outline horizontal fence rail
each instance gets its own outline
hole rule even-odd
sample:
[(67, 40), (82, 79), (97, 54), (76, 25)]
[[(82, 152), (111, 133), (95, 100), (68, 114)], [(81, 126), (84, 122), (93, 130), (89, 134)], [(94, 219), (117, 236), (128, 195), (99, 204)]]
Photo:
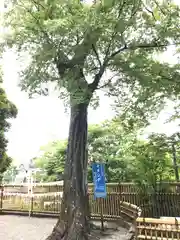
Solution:
[(164, 219), (146, 218), (137, 218), (136, 223), (137, 224), (136, 228), (137, 230), (136, 235), (136, 239), (139, 240), (143, 239), (165, 240), (179, 240), (180, 238), (180, 221), (175, 218)]
[[(0, 208), (1, 212), (29, 212), (30, 215), (41, 213), (43, 214), (56, 215), (60, 213), (61, 209), (61, 205), (63, 189), (62, 182), (50, 184), (35, 184), (32, 189), (33, 189), (32, 193), (28, 193), (28, 184), (13, 185), (8, 184), (1, 186), (1, 191)], [(134, 185), (129, 186), (129, 184), (107, 184), (107, 197), (103, 199), (94, 199), (93, 188), (93, 184), (89, 184), (88, 188), (90, 205), (92, 218), (100, 218), (103, 213), (104, 220), (115, 220), (125, 216), (128, 220), (133, 221), (138, 216), (139, 212), (139, 208), (129, 202), (129, 194), (127, 191), (135, 189)]]
[[(172, 217), (180, 216), (180, 192), (179, 194), (180, 183), (161, 183), (161, 188), (167, 190), (154, 193), (143, 194), (139, 187), (132, 183), (120, 183), (122, 184), (114, 183), (107, 183), (107, 198), (103, 201), (103, 205), (106, 206), (104, 212), (113, 213), (118, 212), (117, 207), (120, 201), (127, 202), (140, 207), (142, 211), (141, 214), (142, 217), (155, 217), (157, 218), (163, 216), (174, 216)], [(46, 199), (50, 198), (50, 194), (55, 195), (55, 193), (63, 193), (63, 187), (62, 182), (56, 182), (54, 183), (43, 183), (34, 184), (32, 188), (34, 202), (39, 206), (43, 204), (37, 204), (37, 202), (41, 200), (35, 200), (41, 197)], [(6, 207), (9, 200), (6, 199), (18, 198), (17, 195), (20, 194), (27, 194), (28, 192), (28, 185), (24, 184), (14, 185), (6, 184), (1, 187), (3, 192), (3, 200)], [(88, 188), (91, 204), (91, 208), (95, 210), (97, 203), (93, 199), (93, 184), (89, 184)], [(48, 198), (44, 196), (48, 194)], [(20, 198), (26, 197), (24, 195)], [(47, 205), (45, 202), (46, 207), (47, 209)], [(42, 196), (39, 194), (44, 194)], [(15, 197), (12, 196), (15, 194)], [(59, 202), (61, 201), (59, 198)]]
[[(122, 183), (120, 184), (112, 183), (107, 185), (107, 197), (104, 199), (94, 199), (93, 188), (93, 184), (88, 184), (88, 189), (91, 212), (92, 219), (101, 219), (102, 215), (103, 215), (104, 220), (113, 220), (124, 219), (132, 223), (136, 223), (136, 239), (150, 239), (165, 240), (169, 239), (180, 240), (180, 232), (179, 221), (175, 218), (168, 220), (163, 220), (159, 218), (163, 216), (176, 217), (180, 216), (180, 183), (165, 183), (161, 184), (161, 191), (144, 193), (142, 191), (138, 186), (132, 183)], [(0, 209), (1, 213), (8, 213), (12, 212), (21, 213), (29, 213), (29, 215), (43, 214), (53, 216), (58, 216), (61, 211), (61, 205), (63, 189), (62, 182), (55, 182), (57, 183), (34, 184), (32, 188), (32, 192), (28, 192), (28, 185), (26, 184), (16, 185), (8, 184), (1, 186)]]
[[(5, 213), (12, 212), (28, 212), (32, 215), (41, 214), (46, 214), (54, 216), (59, 215), (61, 208), (62, 194), (61, 192), (57, 193), (39, 194), (27, 195), (29, 194), (19, 194), (11, 193), (3, 195), (3, 198), (1, 202), (1, 207), (0, 211)], [(129, 203), (121, 201), (120, 195), (114, 194), (107, 194), (107, 197), (104, 199), (94, 199), (93, 193), (89, 193), (89, 198), (92, 218), (100, 219), (102, 214), (104, 220), (115, 220), (119, 219), (123, 216), (127, 217), (129, 221), (133, 221), (138, 216), (140, 212), (138, 207)]]
[[(133, 194), (139, 194), (141, 190), (142, 191), (138, 185), (134, 183), (108, 183), (106, 184), (107, 190), (107, 192), (118, 192)], [(59, 188), (59, 190), (63, 190), (63, 182), (61, 181), (57, 182), (39, 183), (34, 183), (33, 186), (33, 192), (35, 193), (40, 191), (41, 192), (56, 192)], [(157, 189), (160, 189), (160, 192), (163, 192), (165, 190), (169, 193), (176, 193), (179, 191), (180, 194), (180, 181), (179, 183), (175, 182), (165, 182), (157, 184)], [(8, 190), (10, 189), (14, 191), (15, 189), (23, 191), (27, 190), (28, 184), (26, 183), (22, 183), (24, 184), (4, 184), (0, 186), (3, 186), (5, 190), (6, 189)], [(89, 191), (92, 191), (94, 185), (90, 183), (88, 185)], [(146, 189), (149, 187), (145, 186), (143, 187)]]

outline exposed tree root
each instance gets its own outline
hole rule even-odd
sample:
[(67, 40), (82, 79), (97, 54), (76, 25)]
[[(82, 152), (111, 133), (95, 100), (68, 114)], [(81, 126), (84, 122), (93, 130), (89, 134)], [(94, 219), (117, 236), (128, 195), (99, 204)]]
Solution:
[(85, 232), (81, 225), (79, 224), (72, 224), (68, 229), (67, 225), (65, 228), (65, 224), (61, 221), (58, 221), (58, 222), (54, 228), (52, 233), (51, 234), (46, 240), (98, 240), (99, 238), (94, 232), (90, 233)]

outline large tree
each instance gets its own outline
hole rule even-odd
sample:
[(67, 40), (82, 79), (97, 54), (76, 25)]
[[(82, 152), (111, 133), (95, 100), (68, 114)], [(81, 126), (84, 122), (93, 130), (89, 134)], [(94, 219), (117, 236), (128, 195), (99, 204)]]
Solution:
[(3, 88), (2, 87), (2, 75), (0, 75), (0, 181), (2, 181), (3, 175), (3, 174), (8, 168), (11, 163), (12, 159), (8, 156), (6, 152), (7, 150), (7, 144), (8, 142), (5, 135), (10, 126), (10, 122), (9, 124), (8, 119), (10, 119), (16, 117), (17, 113), (17, 109), (13, 103), (9, 101)]
[(27, 59), (25, 70), (21, 72), (21, 86), (23, 90), (29, 91), (30, 95), (34, 93), (43, 93), (47, 82), (54, 82), (62, 90), (60, 96), (68, 96), (71, 111), (67, 154), (65, 167), (64, 198), (60, 219), (54, 229), (52, 235), (47, 239), (82, 240), (88, 238), (89, 230), (87, 183), (87, 111), (90, 102), (95, 95), (96, 90), (102, 88), (109, 94), (118, 92), (122, 100), (122, 105), (126, 105), (125, 96), (129, 96), (130, 104), (135, 104), (137, 109), (146, 101), (148, 105), (162, 102), (160, 100), (178, 93), (180, 88), (177, 66), (170, 66), (166, 64), (162, 64), (155, 59), (155, 55), (166, 50), (167, 46), (178, 44), (180, 32), (178, 27), (179, 19), (179, 7), (169, 1), (152, 0), (148, 1), (138, 0), (115, 0), (93, 1), (93, 4), (87, 4), (77, 0), (16, 0), (7, 5), (7, 13), (5, 17), (5, 24), (7, 28), (7, 35), (5, 39), (5, 45), (16, 48), (19, 53), (23, 53)]

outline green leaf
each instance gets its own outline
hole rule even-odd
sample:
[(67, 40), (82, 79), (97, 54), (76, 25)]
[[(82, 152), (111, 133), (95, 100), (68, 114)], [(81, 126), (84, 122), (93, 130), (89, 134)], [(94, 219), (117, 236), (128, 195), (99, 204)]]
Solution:
[(122, 19), (120, 19), (117, 24), (117, 31), (122, 33), (123, 32), (124, 32), (126, 25), (125, 21)]
[(102, 4), (105, 8), (109, 8), (113, 7), (114, 1), (115, 0), (102, 0)]
[(160, 11), (158, 8), (155, 8), (153, 11), (154, 16), (157, 21), (161, 20)]

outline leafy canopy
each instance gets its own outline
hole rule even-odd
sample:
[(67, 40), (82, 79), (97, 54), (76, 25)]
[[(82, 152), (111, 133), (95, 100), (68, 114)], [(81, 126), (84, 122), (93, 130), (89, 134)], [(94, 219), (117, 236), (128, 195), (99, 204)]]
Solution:
[(16, 177), (18, 173), (18, 169), (17, 166), (14, 165), (13, 162), (11, 164), (4, 173), (3, 176), (3, 182), (6, 183), (10, 183), (14, 182)]
[(29, 58), (25, 68), (21, 73), (21, 85), (22, 89), (27, 90), (31, 95), (35, 93), (42, 93), (48, 82), (56, 83), (57, 88), (62, 90), (60, 97), (69, 95), (72, 103), (89, 102), (93, 94), (94, 90), (103, 88), (107, 95), (118, 96), (121, 101), (120, 107), (124, 112), (129, 113), (128, 108), (130, 105), (141, 117), (146, 118), (142, 112), (142, 108), (148, 108), (155, 105), (161, 106), (165, 98), (179, 95), (180, 90), (179, 65), (170, 66), (169, 64), (163, 64), (156, 60), (155, 56), (160, 53), (166, 50), (168, 45), (178, 45), (180, 33), (179, 24), (179, 7), (171, 1), (157, 1), (151, 0), (147, 1), (139, 0), (114, 0), (94, 1), (93, 5), (76, 0), (43, 0), (39, 1), (33, 0), (17, 0), (12, 3), (7, 5), (7, 12), (5, 15), (5, 25), (7, 28), (7, 33), (4, 38), (4, 46), (15, 47), (20, 56), (25, 53)]
[(39, 175), (40, 176), (36, 175), (36, 179), (47, 181), (51, 181), (62, 180), (64, 171), (65, 160), (67, 144), (67, 141), (56, 141), (58, 142), (53, 142), (45, 146), (41, 149), (43, 153), (41, 156), (35, 159), (35, 166), (43, 170), (44, 172), (39, 174)]
[(6, 171), (12, 160), (10, 157), (8, 157), (6, 153), (7, 149), (7, 144), (8, 142), (5, 136), (5, 134), (8, 130), (10, 127), (10, 123), (8, 122), (8, 118), (9, 119), (16, 117), (17, 113), (17, 109), (13, 103), (9, 101), (3, 88), (2, 87), (2, 75), (0, 75), (0, 179), (2, 179), (2, 174)]
[[(106, 178), (108, 182), (135, 182), (142, 186), (150, 187), (150, 189), (155, 189), (158, 181), (175, 180), (172, 161), (172, 150), (171, 141), (164, 135), (153, 134), (145, 141), (140, 140), (136, 137), (138, 133), (137, 129), (131, 132), (127, 131), (120, 122), (120, 119), (116, 118), (111, 121), (106, 121), (99, 125), (90, 125), (88, 131), (88, 147), (89, 153), (88, 158), (89, 162), (88, 167), (88, 181), (92, 183), (92, 173), (91, 164), (95, 161), (105, 162), (106, 170)], [(37, 175), (35, 179), (46, 181), (55, 181), (63, 179), (64, 166), (66, 154), (67, 141), (56, 141), (58, 142), (53, 142), (42, 148), (43, 152), (41, 157), (36, 159), (36, 167), (41, 168), (44, 172), (44, 174)]]

